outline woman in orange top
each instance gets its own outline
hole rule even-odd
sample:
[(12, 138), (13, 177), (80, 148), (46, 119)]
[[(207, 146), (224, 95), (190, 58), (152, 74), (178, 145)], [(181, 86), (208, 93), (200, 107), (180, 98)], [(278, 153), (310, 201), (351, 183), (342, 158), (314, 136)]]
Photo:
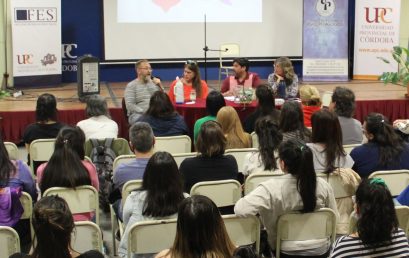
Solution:
[[(183, 84), (184, 94), (184, 102), (191, 101), (190, 93), (195, 90), (197, 99), (206, 99), (208, 92), (208, 88), (207, 83), (203, 80), (201, 80), (200, 71), (198, 65), (195, 61), (187, 61), (184, 67), (184, 71), (183, 78), (180, 79)], [(171, 84), (168, 94), (172, 102), (175, 102), (174, 88), (178, 80), (174, 80)]]

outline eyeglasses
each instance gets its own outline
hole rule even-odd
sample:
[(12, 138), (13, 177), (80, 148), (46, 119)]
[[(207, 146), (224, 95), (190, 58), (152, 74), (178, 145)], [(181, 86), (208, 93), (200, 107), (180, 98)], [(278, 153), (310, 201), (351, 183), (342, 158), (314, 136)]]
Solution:
[(189, 65), (197, 65), (197, 62), (193, 60), (187, 60), (185, 63)]
[(139, 69), (147, 70), (151, 71), (154, 70), (150, 67), (140, 67)]

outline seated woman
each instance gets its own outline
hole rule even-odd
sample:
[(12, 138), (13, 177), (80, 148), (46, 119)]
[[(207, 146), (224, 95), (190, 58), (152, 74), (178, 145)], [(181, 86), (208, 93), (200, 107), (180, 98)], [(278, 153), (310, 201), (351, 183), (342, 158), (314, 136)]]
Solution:
[(364, 180), (359, 186), (356, 192), (356, 213), (358, 216), (357, 229), (354, 233), (338, 238), (334, 244), (331, 255), (332, 258), (343, 257), (408, 257), (409, 251), (408, 239), (403, 230), (398, 227), (399, 223), (396, 214), (394, 205), (391, 194), (383, 180), (379, 178), (375, 178), (368, 180)]
[(316, 87), (309, 85), (304, 85), (300, 87), (299, 91), (300, 97), (302, 104), (302, 109), (304, 116), (304, 123), (306, 127), (311, 127), (311, 117), (313, 113), (321, 109), (321, 98), (318, 90)]
[[(198, 64), (194, 61), (189, 61), (184, 65), (184, 70), (183, 77), (179, 80), (183, 83), (184, 98), (184, 102), (191, 101), (191, 93), (194, 92), (197, 99), (206, 99), (208, 92), (208, 87), (207, 83), (203, 80), (201, 80), (200, 71)], [(174, 104), (176, 102), (174, 89), (178, 80), (176, 80), (171, 83), (168, 94), (171, 100)]]
[(409, 145), (402, 140), (396, 133), (388, 121), (382, 114), (376, 113), (370, 113), (366, 118), (363, 125), (363, 130), (365, 135), (369, 142), (355, 148), (351, 152), (351, 156), (355, 163), (354, 164), (353, 168), (361, 177), (366, 178), (373, 172), (381, 170), (409, 169)]
[(259, 151), (250, 153), (245, 156), (243, 168), (241, 172), (244, 176), (248, 176), (253, 173), (260, 172), (264, 171), (281, 172), (278, 161), (277, 156), (277, 151), (282, 139), (282, 134), (279, 132), (278, 127), (275, 123), (269, 116), (257, 119), (255, 131), (257, 135), (259, 144)]
[(220, 124), (227, 141), (226, 149), (243, 148), (249, 148), (252, 146), (252, 142), (251, 135), (245, 132), (242, 127), (241, 122), (236, 110), (230, 106), (226, 106), (221, 108), (217, 114), (217, 120)]
[(296, 101), (288, 101), (283, 104), (281, 109), (281, 113), (280, 117), (279, 128), (283, 136), (283, 141), (290, 139), (299, 139), (307, 143), (311, 141), (311, 131), (305, 127), (304, 120), (304, 116), (301, 107), (300, 103)]
[(323, 109), (316, 112), (312, 115), (312, 143), (307, 144), (311, 149), (314, 155), (314, 167), (316, 172), (323, 172), (330, 173), (336, 168), (351, 168), (354, 164), (354, 162), (349, 154), (345, 153), (342, 143), (342, 133), (338, 118), (336, 114), (325, 109)]
[(78, 122), (77, 126), (81, 128), (83, 131), (87, 140), (91, 138), (97, 139), (112, 138), (117, 138), (118, 134), (118, 124), (110, 118), (107, 103), (105, 99), (99, 95), (91, 95), (87, 100), (87, 105), (85, 110), (87, 119)]
[(268, 76), (268, 83), (272, 88), (274, 92), (276, 97), (285, 99), (292, 98), (296, 98), (298, 95), (298, 77), (294, 70), (291, 60), (287, 57), (281, 57), (276, 59), (274, 63), (274, 72)]
[(104, 256), (100, 252), (93, 250), (81, 254), (72, 248), (71, 241), (75, 227), (72, 214), (65, 200), (57, 196), (48, 196), (40, 199), (34, 206), (32, 221), (36, 243), (33, 245), (32, 249), (28, 255), (20, 253), (13, 254), (10, 258), (82, 258), (103, 258)]
[(152, 96), (149, 103), (149, 107), (145, 114), (140, 117), (137, 121), (140, 122), (146, 122), (151, 126), (155, 136), (170, 136), (185, 135), (189, 132), (187, 126), (183, 117), (177, 113), (167, 94), (161, 91), (156, 91)]
[[(280, 144), (279, 151), (280, 165), (282, 170), (285, 174), (276, 179), (272, 179), (262, 183), (254, 190), (237, 202), (234, 209), (236, 215), (241, 216), (255, 215), (259, 214), (262, 222), (267, 231), (268, 237), (268, 242), (273, 249), (276, 245), (277, 220), (279, 216), (283, 214), (295, 211), (299, 211), (303, 213), (313, 211), (320, 208), (327, 207), (333, 209), (337, 215), (338, 213), (332, 188), (325, 180), (316, 176), (313, 164), (313, 154), (310, 148), (300, 141), (291, 139)], [(290, 255), (306, 257), (327, 257), (329, 252), (330, 244), (330, 239), (322, 239), (320, 240), (315, 240), (313, 245), (308, 246), (308, 241), (298, 241), (282, 242), (282, 248), (283, 256)]]
[[(63, 126), (65, 125), (57, 121), (57, 105), (55, 96), (51, 94), (46, 93), (39, 96), (37, 100), (35, 115), (36, 113), (36, 122), (27, 126), (24, 132), (23, 136), (23, 140), (25, 144), (28, 154), (27, 158), (28, 162), (28, 165), (30, 165), (30, 155), (29, 150), (31, 142), (38, 139), (50, 139), (55, 138), (60, 130)], [(42, 162), (34, 162), (34, 174), (38, 167)]]
[(183, 160), (180, 166), (180, 171), (184, 179), (184, 186), (185, 192), (189, 193), (193, 185), (199, 182), (208, 181), (232, 179), (237, 180), (238, 172), (238, 167), (235, 158), (231, 155), (223, 155), (226, 147), (226, 139), (218, 122), (211, 120), (204, 123), (198, 136), (196, 147), (199, 154), (197, 157), (189, 158)]
[(122, 237), (118, 251), (120, 257), (127, 257), (127, 243), (130, 227), (135, 223), (147, 220), (164, 219), (175, 218), (180, 204), (188, 195), (183, 193), (183, 186), (181, 174), (179, 173), (177, 165), (171, 154), (167, 152), (156, 152), (148, 161), (143, 178), (142, 188), (132, 191), (126, 200), (123, 211), (123, 215), (125, 227), (125, 232)]
[(247, 117), (244, 122), (243, 125), (244, 130), (248, 133), (254, 132), (255, 124), (258, 118), (266, 116), (270, 116), (277, 124), (280, 116), (280, 111), (275, 108), (275, 101), (273, 92), (268, 85), (262, 84), (257, 87), (256, 92), (256, 96), (258, 103), (256, 110)]
[[(78, 127), (73, 127), (65, 126), (60, 131), (56, 139), (54, 151), (49, 161), (40, 165), (37, 171), (37, 181), (42, 195), (48, 189), (52, 187), (66, 187), (73, 188), (77, 186), (88, 185), (92, 185), (98, 192), (99, 188), (99, 184), (98, 177), (95, 166), (90, 162), (84, 159), (84, 147), (85, 137), (83, 131)], [(75, 221), (86, 220), (91, 220), (92, 215), (88, 213), (74, 214)]]
[(182, 201), (178, 210), (177, 230), (175, 240), (172, 247), (159, 253), (155, 258), (189, 257), (206, 257), (231, 258), (236, 247), (231, 241), (227, 232), (222, 218), (215, 204), (207, 197), (199, 195), (194, 195)]

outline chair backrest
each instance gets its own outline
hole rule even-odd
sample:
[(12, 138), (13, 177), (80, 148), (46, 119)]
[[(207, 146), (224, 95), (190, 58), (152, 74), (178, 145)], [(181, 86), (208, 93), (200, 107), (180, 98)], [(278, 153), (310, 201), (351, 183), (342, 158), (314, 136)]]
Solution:
[(142, 180), (131, 180), (127, 182), (123, 186), (121, 195), (122, 197), (122, 208), (124, 204), (126, 199), (130, 193), (132, 191), (138, 188), (141, 188), (142, 186)]
[(182, 153), (172, 154), (172, 155), (176, 162), (178, 166), (179, 168), (180, 166), (180, 165), (184, 159), (192, 157), (195, 157), (199, 154), (196, 152), (192, 152), (188, 153)]
[(224, 222), (228, 234), (233, 243), (237, 246), (248, 245), (255, 244), (257, 254), (259, 253), (260, 243), (260, 223), (259, 219), (255, 216), (242, 217), (238, 217), (235, 215), (222, 215)]
[(235, 180), (219, 180), (215, 181), (207, 181), (201, 182), (194, 184), (190, 191), (190, 195), (203, 195), (208, 197), (215, 203), (217, 207), (222, 207), (234, 205), (241, 197), (241, 186), (239, 182)]
[(252, 143), (252, 147), (258, 149), (259, 145), (258, 138), (257, 134), (254, 132), (251, 133)]
[(71, 240), (71, 244), (74, 250), (80, 252), (78, 253), (83, 253), (90, 250), (97, 250), (103, 253), (103, 247), (102, 234), (100, 229), (98, 225), (92, 222), (88, 221), (79, 221), (75, 223), (75, 229), (72, 236)]
[(330, 103), (331, 103), (332, 99), (333, 92), (331, 91), (325, 91), (322, 95), (322, 106), (325, 107), (329, 107)]
[(114, 174), (119, 165), (123, 163), (128, 163), (135, 159), (136, 158), (134, 154), (129, 154), (125, 155), (121, 155), (116, 157), (113, 163), (113, 168)]
[(246, 195), (256, 188), (259, 184), (273, 178), (277, 178), (279, 176), (284, 175), (282, 174), (274, 173), (270, 171), (265, 171), (267, 172), (259, 172), (250, 174), (246, 179), (244, 187), (244, 194)]
[(79, 186), (74, 189), (73, 188), (59, 187), (53, 187), (48, 189), (44, 192), (43, 196), (57, 195), (66, 200), (70, 209), (73, 214), (81, 213), (94, 212), (95, 214), (95, 221), (99, 226), (99, 202), (98, 191), (94, 187), (87, 185)]
[(355, 193), (356, 189), (350, 185), (344, 185), (344, 184), (340, 176), (332, 173), (331, 174), (321, 173), (317, 173), (317, 177), (320, 177), (328, 182), (331, 186), (334, 192), (335, 199), (349, 197), (355, 195)]
[(4, 144), (8, 153), (10, 159), (14, 159), (15, 160), (19, 159), (18, 153), (18, 149), (17, 145), (11, 142), (4, 142)]
[(377, 171), (370, 174), (368, 178), (382, 178), (385, 182), (389, 189), (392, 195), (392, 196), (396, 196), (400, 194), (409, 184), (409, 170), (391, 170), (389, 171)]
[(336, 234), (336, 215), (334, 211), (328, 208), (322, 208), (316, 211), (308, 213), (288, 213), (280, 216), (277, 223), (276, 257), (280, 258), (281, 241), (300, 241), (316, 239), (321, 239), (330, 238), (331, 243), (335, 240)]
[(154, 151), (166, 151), (172, 154), (177, 153), (186, 153), (191, 152), (191, 140), (189, 136), (185, 135), (181, 135), (179, 136), (159, 137), (155, 137), (155, 142)]
[[(132, 154), (132, 151), (130, 149), (129, 144), (127, 140), (123, 138), (117, 138), (112, 142), (111, 149), (115, 152), (116, 156), (131, 154)], [(89, 140), (88, 139), (85, 143), (85, 156), (91, 157), (90, 156), (91, 152), (93, 147), (92, 142)], [(100, 143), (105, 141), (105, 139), (98, 139), (98, 143), (99, 141)]]
[(245, 156), (249, 153), (256, 152), (258, 152), (258, 149), (254, 148), (242, 148), (240, 149), (228, 149), (225, 151), (225, 155), (232, 155), (235, 157), (238, 167), (239, 171), (241, 171), (243, 169), (244, 161)]
[(15, 253), (21, 252), (20, 251), (20, 241), (19, 237), (17, 233), (13, 228), (5, 226), (0, 226), (0, 257), (8, 257)]
[(34, 166), (34, 162), (32, 161), (48, 161), (52, 155), (54, 151), (55, 139), (39, 139), (32, 141), (29, 148), (30, 158), (30, 165), (33, 172), (35, 175)]
[(142, 254), (153, 253), (157, 253), (163, 250), (171, 247), (174, 241), (176, 234), (176, 227), (177, 219), (167, 219), (169, 220), (164, 220), (148, 221), (138, 222), (132, 225), (129, 230), (128, 239), (128, 245), (127, 249), (128, 253), (128, 258), (132, 258), (131, 254), (135, 253)]
[(22, 192), (22, 194), (20, 198), (20, 202), (22, 205), (24, 211), (20, 219), (29, 219), (30, 223), (30, 231), (31, 239), (33, 239), (34, 233), (31, 221), (32, 221), (33, 203), (31, 196), (26, 192)]
[(352, 150), (356, 147), (363, 145), (361, 144), (350, 144), (346, 145), (343, 145), (343, 147), (346, 153), (349, 154), (350, 154)]

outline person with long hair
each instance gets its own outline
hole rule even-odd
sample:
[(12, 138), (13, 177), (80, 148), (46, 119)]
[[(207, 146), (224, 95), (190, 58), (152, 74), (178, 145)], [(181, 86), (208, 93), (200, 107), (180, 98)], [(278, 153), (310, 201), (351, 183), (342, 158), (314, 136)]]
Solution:
[[(338, 214), (337, 208), (332, 188), (325, 180), (316, 176), (314, 169), (313, 158), (313, 154), (310, 148), (301, 141), (292, 139), (280, 144), (279, 150), (280, 166), (284, 174), (278, 178), (269, 180), (258, 185), (258, 187), (237, 202), (234, 209), (236, 215), (241, 216), (255, 215), (259, 214), (263, 225), (265, 226), (268, 236), (268, 242), (273, 249), (276, 245), (277, 220), (280, 216), (286, 213), (297, 211), (304, 213), (308, 212), (312, 212), (317, 209), (327, 207), (332, 209)], [(329, 251), (330, 243), (329, 239), (314, 240), (314, 245), (309, 247), (307, 241), (294, 241), (288, 242), (282, 245), (282, 257), (327, 257)], [(300, 250), (300, 246), (305, 248)]]
[(401, 137), (397, 134), (385, 116), (379, 113), (370, 113), (365, 119), (363, 126), (363, 130), (368, 142), (353, 149), (350, 154), (355, 163), (354, 164), (353, 168), (361, 177), (366, 178), (373, 172), (381, 170), (409, 169), (409, 145), (403, 141)]
[(275, 101), (274, 94), (270, 87), (266, 84), (262, 84), (257, 87), (256, 92), (256, 96), (258, 103), (256, 110), (247, 117), (244, 121), (243, 126), (244, 130), (248, 133), (253, 133), (257, 119), (265, 116), (269, 116), (278, 123), (280, 115), (280, 111), (276, 109), (275, 105)]
[[(48, 189), (52, 187), (64, 187), (73, 188), (84, 185), (92, 185), (98, 192), (99, 188), (99, 184), (97, 172), (95, 166), (90, 162), (84, 159), (84, 150), (85, 136), (82, 130), (78, 127), (65, 126), (60, 131), (56, 139), (54, 151), (49, 161), (40, 165), (37, 171), (37, 181), (42, 195)], [(80, 214), (75, 214), (74, 217), (75, 221), (82, 220), (90, 220), (92, 215), (88, 213)]]
[(311, 131), (305, 126), (304, 121), (304, 116), (301, 107), (300, 103), (293, 101), (288, 101), (283, 104), (281, 110), (279, 128), (283, 136), (283, 141), (294, 138), (299, 139), (305, 142), (311, 142)]
[[(35, 116), (36, 122), (29, 125), (26, 128), (23, 135), (23, 141), (26, 147), (28, 155), (27, 158), (29, 166), (30, 164), (30, 155), (29, 150), (31, 142), (38, 139), (49, 139), (56, 138), (60, 129), (65, 125), (57, 120), (57, 102), (55, 96), (48, 93), (46, 93), (39, 96), (37, 100), (36, 105)], [(39, 165), (44, 162), (34, 162), (34, 174), (37, 169)]]
[(188, 134), (188, 130), (187, 126), (183, 117), (177, 113), (168, 95), (161, 91), (156, 91), (150, 99), (149, 107), (145, 114), (141, 116), (138, 120), (138, 122), (146, 122), (151, 126), (155, 136), (171, 136), (184, 135)]
[(251, 135), (245, 132), (244, 131), (241, 122), (236, 110), (230, 106), (225, 106), (220, 109), (217, 114), (217, 120), (220, 124), (227, 140), (226, 149), (240, 148), (250, 148), (252, 144)]
[(106, 99), (99, 95), (91, 95), (87, 100), (86, 108), (85, 110), (87, 119), (78, 122), (77, 126), (81, 128), (83, 131), (87, 140), (91, 138), (97, 139), (114, 138), (118, 138), (118, 125), (115, 121), (110, 118), (108, 107)]
[(267, 116), (258, 119), (256, 123), (255, 131), (257, 135), (259, 144), (258, 151), (256, 152), (249, 153), (245, 156), (243, 168), (241, 172), (245, 177), (253, 173), (257, 172), (268, 171), (281, 172), (279, 165), (277, 161), (278, 153), (277, 155), (278, 148), (282, 140), (282, 135), (279, 130), (277, 124), (270, 118), (272, 117)]
[(183, 185), (182, 178), (175, 161), (171, 154), (167, 152), (156, 152), (149, 160), (143, 177), (142, 188), (132, 191), (124, 203), (123, 216), (125, 227), (125, 232), (121, 240), (118, 252), (120, 257), (127, 257), (127, 242), (130, 227), (137, 222), (148, 220), (165, 219), (176, 217), (179, 205), (188, 195), (183, 193)]
[(396, 214), (394, 203), (390, 192), (384, 181), (379, 178), (374, 178), (367, 180), (363, 180), (356, 191), (356, 213), (358, 218), (357, 223), (357, 229), (354, 233), (338, 238), (334, 244), (330, 257), (336, 258), (341, 257), (408, 257), (409, 251), (408, 239), (404, 231), (398, 227), (399, 223)]
[(32, 218), (32, 224), (34, 231), (34, 236), (33, 247), (29, 255), (18, 253), (14, 254), (9, 258), (93, 258), (103, 258), (104, 256), (100, 252), (93, 250), (81, 254), (73, 249), (71, 245), (71, 239), (76, 236), (71, 233), (75, 232), (75, 226), (72, 214), (65, 200), (57, 196), (48, 196), (40, 199), (34, 206)]
[(312, 149), (314, 156), (314, 167), (316, 172), (322, 172), (329, 173), (338, 168), (352, 168), (354, 162), (349, 154), (346, 153), (342, 144), (342, 133), (338, 118), (336, 114), (326, 109), (322, 109), (312, 114), (311, 118), (312, 124), (312, 137), (311, 139), (312, 143), (306, 144)]
[(177, 229), (175, 239), (172, 247), (159, 253), (155, 258), (193, 258), (206, 257), (231, 258), (236, 247), (229, 238), (227, 231), (222, 218), (215, 203), (205, 196), (199, 195), (194, 195), (182, 201), (178, 210)]
[(302, 110), (304, 115), (304, 123), (306, 127), (311, 127), (311, 117), (313, 113), (321, 109), (322, 101), (321, 103), (321, 98), (318, 90), (315, 86), (309, 85), (304, 85), (300, 87), (299, 92), (300, 97), (302, 106)]
[(280, 57), (275, 60), (274, 65), (274, 72), (268, 76), (268, 82), (271, 87), (275, 93), (275, 96), (285, 99), (290, 98), (296, 98), (298, 95), (298, 77), (294, 70), (291, 60), (287, 57)]
[[(201, 99), (205, 100), (208, 94), (209, 89), (207, 83), (203, 80), (201, 80), (200, 70), (198, 64), (194, 61), (188, 60), (184, 66), (184, 70), (183, 77), (179, 80), (182, 82), (183, 86), (184, 98), (184, 102), (191, 101), (191, 92), (195, 92), (196, 99)], [(175, 100), (175, 96), (174, 89), (178, 80), (175, 80), (171, 83), (168, 94), (170, 99), (174, 104)]]

